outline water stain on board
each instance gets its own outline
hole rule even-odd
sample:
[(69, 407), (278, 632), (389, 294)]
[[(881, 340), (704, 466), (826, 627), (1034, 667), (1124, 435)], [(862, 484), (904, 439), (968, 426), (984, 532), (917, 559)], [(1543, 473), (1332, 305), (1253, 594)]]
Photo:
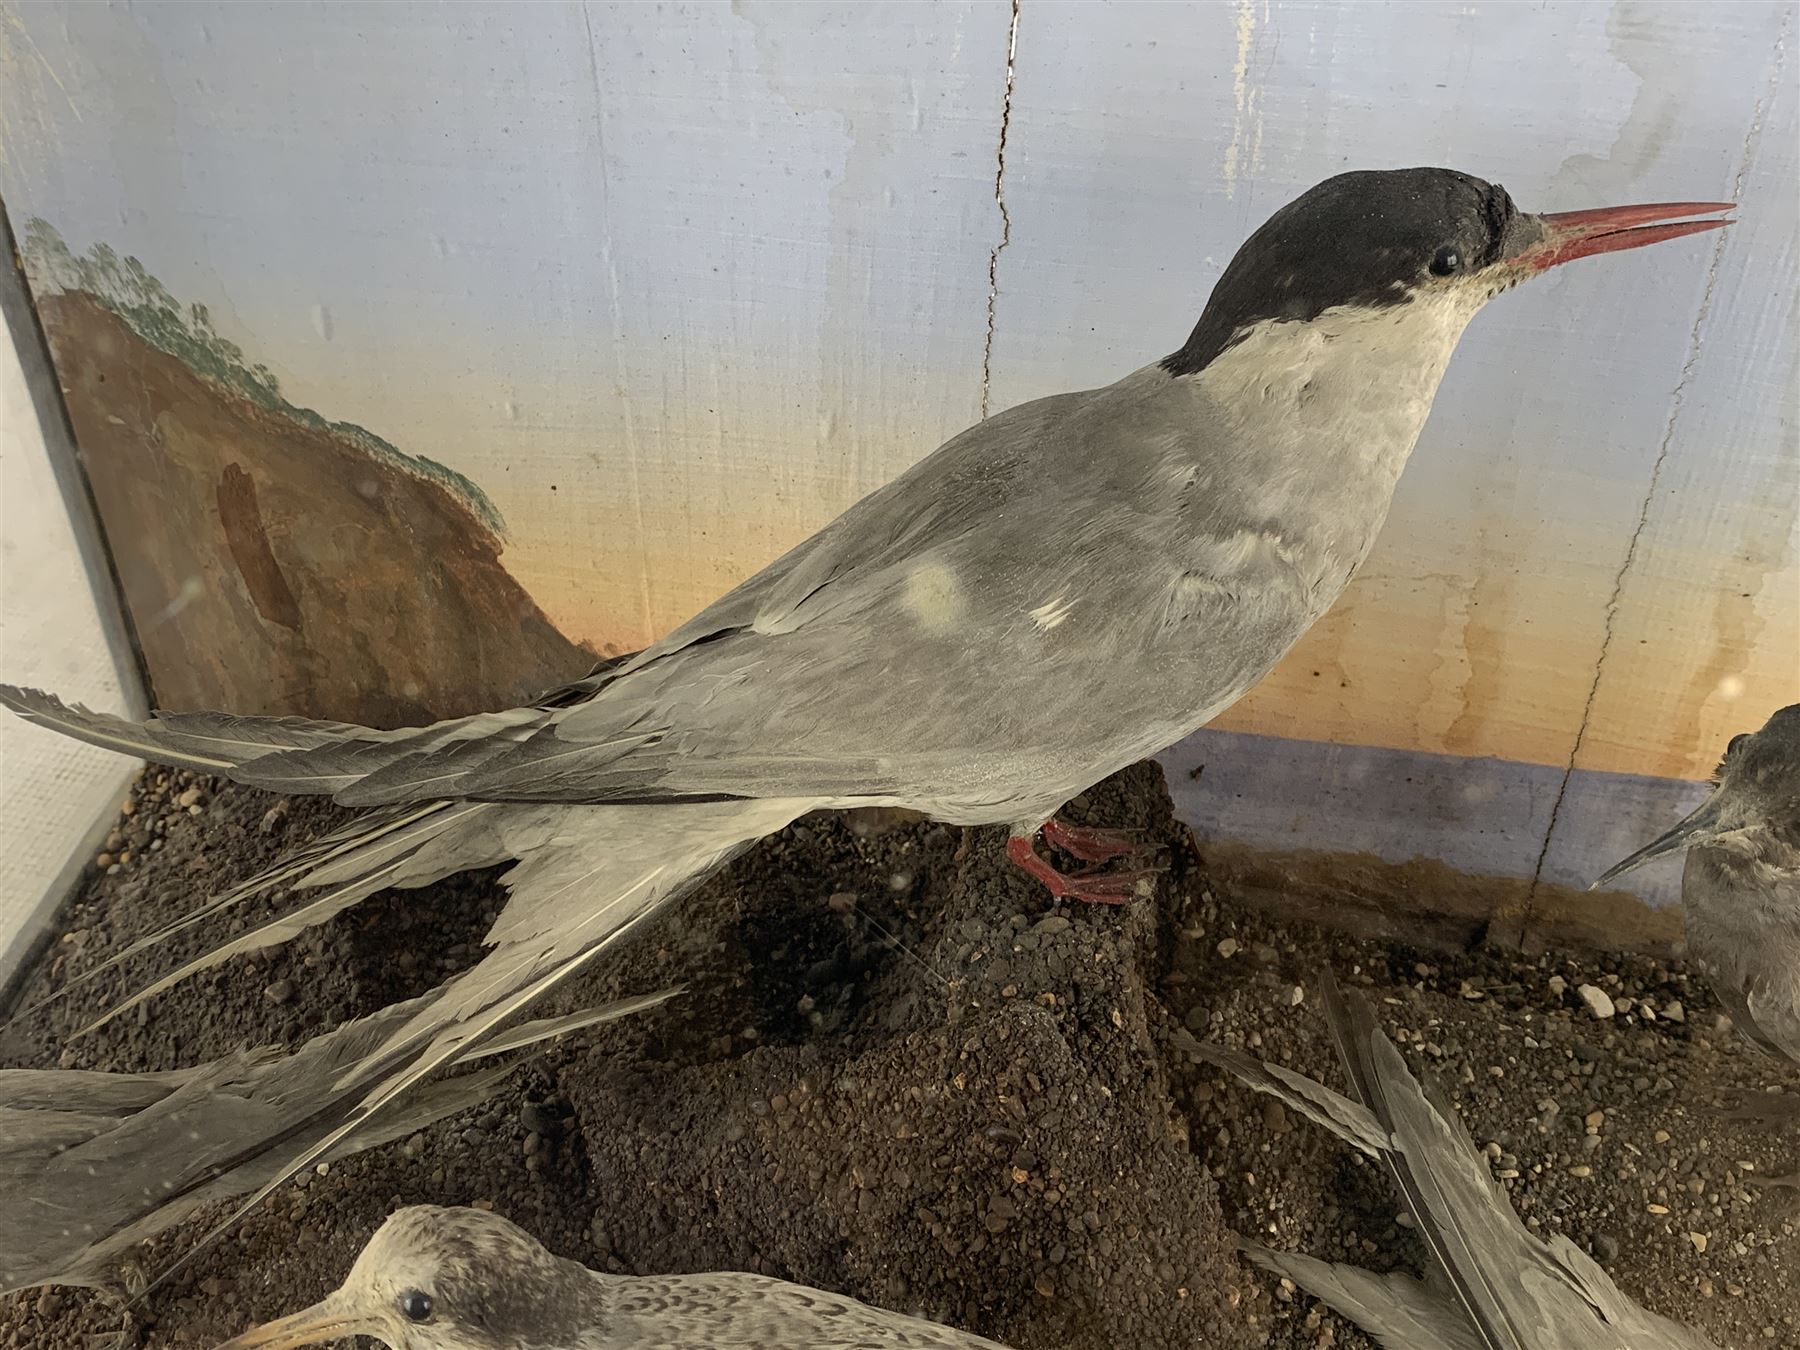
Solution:
[[(1732, 700), (1743, 685), (1739, 674), (1749, 666), (1768, 622), (1760, 608), (1765, 588), (1788, 567), (1794, 539), (1790, 495), (1774, 482), (1752, 499), (1739, 548), (1722, 554), (1718, 579), (1710, 589), (1710, 643), (1675, 707), (1679, 710), (1679, 726), (1669, 738), (1664, 767), (1673, 777), (1707, 770), (1720, 747), (1717, 736), (1708, 736), (1707, 727), (1718, 723), (1707, 714), (1719, 702)], [(1747, 710), (1738, 718), (1744, 731), (1761, 723), (1763, 709)], [(1685, 750), (1685, 763), (1676, 757)]]

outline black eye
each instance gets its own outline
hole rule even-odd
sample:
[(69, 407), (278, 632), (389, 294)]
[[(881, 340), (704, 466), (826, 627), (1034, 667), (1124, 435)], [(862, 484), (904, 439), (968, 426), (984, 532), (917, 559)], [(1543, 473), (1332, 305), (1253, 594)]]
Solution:
[(1460, 253), (1456, 246), (1447, 245), (1439, 249), (1429, 265), (1429, 269), (1434, 275), (1447, 276), (1459, 270), (1463, 264)]
[(1726, 757), (1728, 758), (1736, 754), (1740, 749), (1750, 738), (1749, 732), (1734, 736), (1729, 742), (1726, 751)]
[(412, 1322), (421, 1323), (428, 1321), (433, 1314), (433, 1302), (429, 1295), (419, 1290), (406, 1290), (399, 1295), (398, 1304), (403, 1315)]

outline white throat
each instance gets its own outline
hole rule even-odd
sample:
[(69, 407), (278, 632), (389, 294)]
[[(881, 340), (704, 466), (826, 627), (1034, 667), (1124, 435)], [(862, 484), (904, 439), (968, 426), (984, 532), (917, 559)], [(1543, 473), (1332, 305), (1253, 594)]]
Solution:
[(1486, 296), (1460, 288), (1444, 287), (1390, 308), (1338, 307), (1308, 322), (1263, 320), (1191, 378), (1255, 440), (1278, 442), (1268, 448), (1307, 454), (1341, 456), (1385, 472), (1391, 488), (1424, 425), (1444, 370), (1466, 325)]
[(1367, 555), (1386, 517), (1401, 472), (1422, 430), (1445, 367), (1466, 324), (1485, 297), (1444, 289), (1389, 308), (1342, 307), (1308, 322), (1263, 322), (1252, 327), (1244, 337), (1186, 380), (1228, 420), (1231, 471), (1265, 519), (1278, 522), (1292, 549), (1308, 558), (1309, 583), (1321, 610), (1329, 605)]

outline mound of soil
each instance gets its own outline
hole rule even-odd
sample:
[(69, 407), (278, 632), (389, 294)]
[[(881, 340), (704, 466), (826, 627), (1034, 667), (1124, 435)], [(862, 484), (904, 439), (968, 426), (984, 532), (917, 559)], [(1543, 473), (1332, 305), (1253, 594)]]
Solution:
[[(1256, 1276), (1238, 1264), (1206, 1170), (1188, 1148), (1152, 1034), (1163, 906), (1056, 907), (1003, 857), (1003, 833), (818, 815), (768, 841), (633, 938), (608, 969), (559, 995), (563, 1007), (680, 982), (691, 992), (671, 1005), (546, 1056), (485, 1109), (303, 1179), (184, 1271), (141, 1329), (145, 1345), (204, 1343), (315, 1298), (336, 1282), (385, 1213), (413, 1200), (494, 1204), (563, 1254), (623, 1272), (750, 1268), (954, 1322), (1021, 1347), (1244, 1345), (1261, 1295)], [(21, 993), (25, 1003), (69, 985), (63, 999), (13, 1024), (0, 1044), (5, 1063), (136, 1069), (196, 1062), (249, 1039), (289, 1045), (469, 964), (502, 897), (488, 874), (382, 898), (280, 949), (213, 969), (80, 1040), (66, 1039), (85, 1019), (204, 942), (197, 934), (69, 987), (108, 954), (342, 817), (333, 808), (153, 769), (142, 779), (109, 852)], [(1095, 818), (1137, 829), (1179, 877), (1189, 857), (1155, 768), (1141, 765), (1094, 793)], [(118, 1315), (88, 1296), (57, 1293), (11, 1299), (0, 1322), (35, 1345), (72, 1345)], [(153, 1245), (140, 1264), (149, 1273), (194, 1238), (196, 1223)]]
[[(1423, 1259), (1381, 1174), (1322, 1134), (1169, 1047), (1172, 1023), (1336, 1083), (1329, 1045), (1305, 991), (1322, 963), (1372, 994), (1407, 1056), (1445, 1081), (1528, 1223), (1593, 1250), (1630, 1294), (1733, 1348), (1797, 1343), (1794, 1232), (1754, 1179), (1795, 1164), (1795, 1142), (1726, 1117), (1726, 1106), (1782, 1077), (1716, 1021), (1711, 999), (1676, 964), (1644, 958), (1427, 951), (1271, 917), (1216, 888), (1149, 765), (1101, 785), (1072, 814), (1137, 829), (1168, 869), (1154, 898), (1120, 909), (1055, 905), (1003, 858), (1003, 833), (872, 817), (810, 816), (757, 848), (658, 919), (544, 1011), (681, 983), (686, 995), (646, 1015), (558, 1045), (487, 1104), (404, 1141), (300, 1177), (177, 1276), (129, 1326), (135, 1344), (203, 1346), (324, 1294), (391, 1209), (419, 1201), (487, 1204), (519, 1221), (559, 1253), (617, 1272), (753, 1269), (953, 1322), (1026, 1350), (1369, 1347), (1360, 1331), (1236, 1258), (1233, 1234), (1383, 1269)], [(142, 934), (342, 817), (329, 807), (152, 769), (24, 989), (26, 1002), (67, 986), (63, 1000), (13, 1022), (0, 1039), (0, 1063), (141, 1069), (193, 1063), (250, 1040), (291, 1044), (469, 965), (502, 898), (490, 873), (376, 898), (280, 950), (228, 962), (78, 1041), (70, 1031), (202, 941), (192, 935), (80, 985), (68, 982)], [(122, 1324), (116, 1308), (87, 1293), (48, 1291), (0, 1299), (0, 1346), (73, 1347)], [(138, 1269), (153, 1274), (193, 1242), (195, 1222), (146, 1247)], [(1607, 989), (1618, 1011), (1598, 1021), (1575, 992), (1585, 982)]]

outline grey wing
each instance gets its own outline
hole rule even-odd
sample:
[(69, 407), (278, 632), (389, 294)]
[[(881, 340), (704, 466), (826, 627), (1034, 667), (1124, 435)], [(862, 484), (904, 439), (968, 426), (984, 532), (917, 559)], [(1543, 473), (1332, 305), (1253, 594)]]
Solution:
[[(806, 657), (778, 640), (871, 589), (901, 558), (974, 531), (997, 500), (1003, 500), (1048, 432), (1089, 395), (1071, 393), (1021, 405), (963, 433), (720, 598), (682, 626), (637, 654), (605, 660), (584, 678), (549, 691), (530, 707), (390, 734), (355, 728), (320, 745), (290, 736), (286, 748), (227, 769), (237, 780), (286, 792), (323, 792), (352, 807), (446, 799), (580, 801), (657, 799), (650, 787), (590, 796), (574, 787), (584, 770), (600, 772), (630, 757), (636, 763), (623, 777), (654, 779), (656, 763), (671, 756), (668, 733), (718, 688), (720, 665), (796, 666)], [(135, 751), (168, 760), (167, 747), (139, 745), (145, 731), (110, 720), (92, 732), (69, 710), (56, 707), (55, 725), (66, 733), (107, 744), (126, 735)], [(16, 710), (34, 718), (39, 712), (29, 692), (0, 688), (0, 704), (23, 698)], [(556, 738), (565, 726), (579, 753), (546, 756), (544, 739)], [(547, 757), (541, 780), (499, 770)], [(688, 798), (720, 795), (673, 787), (664, 796)], [(729, 644), (729, 661), (721, 663), (720, 644)]]
[(1717, 1350), (1700, 1335), (1647, 1311), (1625, 1295), (1598, 1264), (1561, 1236), (1542, 1242), (1529, 1233), (1476, 1147), (1459, 1112), (1438, 1085), (1415, 1080), (1397, 1048), (1379, 1031), (1368, 1002), (1346, 996), (1328, 974), (1320, 981), (1329, 1022), (1352, 1081), (1394, 1131), (1393, 1171), (1437, 1267), (1432, 1281), (1461, 1309), (1479, 1345), (1527, 1350)]
[(1052, 805), (1104, 773), (1168, 744), (1256, 681), (1304, 628), (1312, 601), (1286, 561), (1203, 518), (1182, 516), (1194, 473), (1170, 471), (1182, 430), (1161, 423), (1121, 433), (1108, 390), (1024, 404), (963, 435), (655, 646), (599, 677), (589, 693), (525, 736), (455, 744), (370, 775), (338, 798), (347, 805), (377, 805), (428, 796), (499, 800), (612, 802), (772, 796), (914, 800), (923, 784), (941, 799), (1003, 803), (1020, 782), (1042, 783)]
[(844, 791), (876, 796), (902, 783), (883, 753), (898, 744), (917, 756), (937, 740), (947, 754), (967, 756), (971, 718), (947, 726), (944, 703), (895, 693), (946, 686), (954, 697), (975, 694), (980, 671), (957, 672), (998, 648), (1013, 659), (986, 662), (1015, 671), (1032, 657), (1029, 614), (1015, 605), (998, 625), (994, 616), (1038, 568), (1017, 564), (1033, 533), (1068, 534), (1058, 517), (1078, 514), (1080, 497), (1050, 491), (1044, 456), (1070, 437), (1090, 394), (1069, 394), (1019, 406), (965, 432), (644, 651), (564, 690), (535, 735), (460, 741), (387, 764), (337, 795), (345, 805), (367, 806), (433, 797), (555, 801), (643, 801)]
[(1800, 990), (1795, 987), (1800, 981), (1798, 976), (1786, 982), (1764, 977), (1750, 980), (1741, 991), (1722, 980), (1713, 981), (1714, 990), (1741, 1034), (1772, 1056), (1800, 1066)]
[(963, 432), (887, 484), (855, 502), (839, 516), (613, 672), (627, 674), (718, 635), (748, 628), (767, 635), (789, 632), (801, 622), (801, 608), (831, 586), (857, 574), (878, 571), (933, 540), (952, 537), (978, 522), (1030, 455), (1031, 447), (1088, 395), (1077, 393), (1050, 397), (1009, 409)]

